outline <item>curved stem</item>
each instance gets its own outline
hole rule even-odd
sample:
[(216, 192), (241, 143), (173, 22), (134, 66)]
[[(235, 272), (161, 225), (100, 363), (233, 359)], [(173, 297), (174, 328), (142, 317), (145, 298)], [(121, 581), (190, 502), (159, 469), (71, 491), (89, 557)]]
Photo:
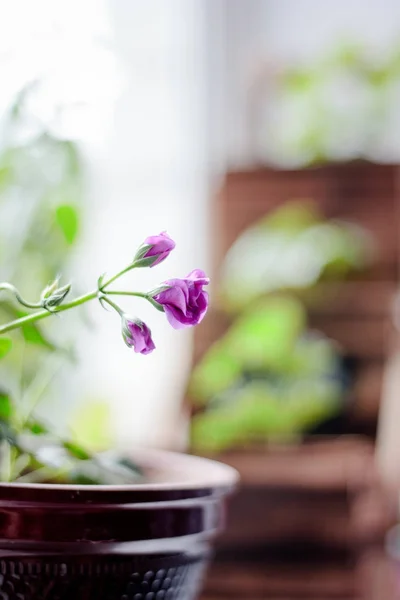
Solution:
[(105, 295), (101, 295), (99, 299), (107, 303), (122, 317), (124, 313), (124, 312), (117, 304), (112, 301)]
[(44, 310), (20, 318), (0, 327), (0, 335), (36, 321), (41, 320), (53, 314), (57, 314), (78, 306), (98, 297), (98, 290), (96, 290), (81, 296), (70, 302), (57, 307), (51, 312)]
[(16, 287), (11, 284), (4, 282), (5, 283), (0, 283), (0, 292), (3, 291), (7, 291), (13, 294), (19, 303), (25, 307), (33, 309), (42, 308), (42, 304), (41, 302), (37, 303), (33, 303), (25, 301), (20, 294)]

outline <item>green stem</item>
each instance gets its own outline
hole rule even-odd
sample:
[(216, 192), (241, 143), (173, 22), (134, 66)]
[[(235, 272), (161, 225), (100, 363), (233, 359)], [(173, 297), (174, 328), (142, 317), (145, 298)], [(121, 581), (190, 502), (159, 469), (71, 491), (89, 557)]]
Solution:
[(132, 296), (139, 297), (146, 299), (150, 298), (146, 295), (148, 294), (140, 292), (122, 291), (107, 291), (107, 295)]
[(101, 295), (99, 299), (107, 303), (122, 317), (124, 313), (124, 312), (117, 304), (112, 301), (105, 295)]
[[(133, 296), (143, 298), (149, 302), (158, 310), (163, 312), (163, 307), (147, 294), (142, 292), (120, 291), (109, 291), (102, 293), (96, 290), (79, 297), (72, 301), (56, 307), (51, 311), (44, 309), (38, 312), (17, 319), (0, 327), (0, 335), (24, 326), (46, 318), (53, 314), (57, 314), (78, 306), (97, 298), (107, 302), (111, 306), (122, 316), (123, 312), (119, 307), (108, 298), (109, 295), (128, 296)], [(131, 265), (123, 271), (111, 279), (102, 286), (103, 289), (122, 274), (135, 267)], [(7, 284), (1, 284), (0, 288), (6, 289)], [(26, 307), (29, 305), (25, 303)]]
[(20, 294), (16, 287), (11, 284), (4, 282), (5, 283), (0, 283), (0, 292), (3, 291), (7, 291), (13, 294), (19, 303), (24, 306), (28, 308), (35, 309), (42, 308), (42, 306), (41, 302), (37, 303), (33, 303), (25, 301)]
[(53, 311), (43, 310), (33, 314), (22, 317), (0, 327), (0, 335), (5, 333), (48, 317), (53, 314), (57, 314), (78, 306), (98, 297), (98, 290), (94, 291), (79, 297), (72, 301), (55, 308)]
[(146, 299), (152, 306), (161, 312), (165, 312), (163, 306), (156, 301), (153, 297), (148, 294), (140, 292), (120, 291), (109, 291), (108, 290), (107, 295), (130, 296), (138, 297)]
[(123, 275), (136, 267), (135, 263), (132, 263), (124, 269), (109, 279), (109, 280), (102, 284), (101, 288), (101, 292), (102, 291), (112, 283), (122, 276)]

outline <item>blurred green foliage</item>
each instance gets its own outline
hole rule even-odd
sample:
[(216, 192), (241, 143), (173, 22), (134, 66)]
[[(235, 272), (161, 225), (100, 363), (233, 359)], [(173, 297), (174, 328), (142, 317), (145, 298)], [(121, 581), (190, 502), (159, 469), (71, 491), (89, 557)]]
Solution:
[(313, 429), (320, 423), (339, 414), (344, 407), (349, 376), (344, 370), (342, 356), (335, 343), (320, 333), (309, 329), (307, 315), (307, 295), (326, 279), (343, 280), (351, 271), (364, 268), (372, 258), (371, 241), (365, 232), (350, 224), (324, 220), (311, 202), (291, 202), (279, 208), (243, 233), (232, 247), (226, 259), (220, 284), (220, 305), (236, 316), (225, 334), (211, 346), (194, 369), (189, 383), (188, 394), (194, 406), (191, 434), (193, 448), (198, 451), (214, 452), (255, 441), (294, 439)]
[[(295, 157), (295, 161), (304, 165), (339, 160), (348, 160), (371, 157), (385, 134), (395, 102), (400, 78), (400, 46), (394, 46), (389, 53), (378, 55), (369, 47), (353, 41), (342, 41), (331, 51), (305, 64), (289, 65), (282, 69), (275, 83), (275, 92), (268, 91), (267, 105), (275, 104), (285, 111), (279, 119), (274, 111), (268, 121), (267, 153), (270, 159), (279, 161), (288, 157)], [(287, 122), (291, 122), (291, 110), (296, 107), (296, 117), (291, 126), (285, 128)], [(333, 139), (340, 137), (342, 149), (338, 152)], [(349, 140), (349, 149), (344, 148)]]
[[(18, 96), (1, 122), (0, 135), (0, 281), (12, 281), (24, 297), (37, 301), (43, 290), (50, 290), (60, 274), (65, 274), (82, 228), (82, 207), (84, 203), (84, 167), (78, 146), (74, 141), (57, 136), (29, 110), (31, 93), (35, 92), (37, 85), (28, 85)], [(63, 342), (60, 346), (50, 337), (55, 320), (60, 330), (60, 322), (55, 315), (44, 324), (30, 323), (12, 332), (11, 337), (0, 337), (0, 481), (39, 482), (43, 481), (88, 484), (113, 484), (132, 483), (141, 477), (140, 470), (127, 459), (111, 455), (95, 454), (111, 445), (110, 412), (106, 404), (91, 401), (80, 408), (72, 420), (73, 434), (65, 439), (56, 427), (44, 423), (35, 416), (35, 409), (47, 394), (54, 402), (55, 392), (49, 389), (57, 372), (67, 359), (74, 359), (73, 345), (82, 324), (84, 314), (78, 312), (77, 319), (69, 318), (67, 331), (63, 330)], [(0, 298), (0, 320), (5, 322), (26, 315), (4, 291)]]
[[(30, 98), (37, 90), (37, 84), (32, 84), (22, 90), (1, 120), (0, 147), (0, 280), (12, 280), (27, 298), (38, 298), (42, 289), (61, 273), (65, 272), (79, 231), (84, 190), (83, 163), (77, 144), (73, 141), (56, 136), (45, 123), (38, 120), (29, 107)], [(42, 329), (34, 323), (22, 328), (22, 336), (19, 331), (13, 337), (13, 351), (6, 361), (2, 361), (0, 372), (1, 382), (15, 394), (32, 383), (33, 378), (38, 376), (50, 354), (62, 352), (66, 357), (65, 349), (58, 348), (51, 338), (51, 324)], [(23, 316), (23, 312), (3, 293), (0, 302), (0, 320), (4, 321)]]
[(220, 287), (220, 304), (230, 312), (240, 311), (252, 301), (265, 294), (285, 290), (292, 293), (303, 294), (314, 287), (320, 280), (340, 280), (352, 271), (362, 271), (373, 258), (374, 246), (372, 238), (362, 229), (352, 223), (336, 220), (325, 220), (314, 203), (305, 201), (292, 201), (271, 213), (240, 235), (229, 251), (223, 265)]
[(194, 416), (192, 424), (192, 442), (195, 448), (210, 451), (222, 450), (226, 447), (259, 439), (289, 438), (298, 435), (312, 425), (337, 413), (342, 406), (344, 389), (340, 374), (340, 359), (332, 343), (324, 337), (307, 332), (306, 308), (298, 300), (285, 296), (268, 298), (243, 313), (223, 337), (214, 344), (195, 368), (189, 386), (189, 394), (195, 405), (204, 410)]
[(113, 434), (111, 425), (112, 419), (112, 412), (109, 402), (89, 399), (77, 408), (72, 415), (70, 422), (71, 436), (78, 444), (83, 446), (94, 452), (104, 451), (113, 446)]

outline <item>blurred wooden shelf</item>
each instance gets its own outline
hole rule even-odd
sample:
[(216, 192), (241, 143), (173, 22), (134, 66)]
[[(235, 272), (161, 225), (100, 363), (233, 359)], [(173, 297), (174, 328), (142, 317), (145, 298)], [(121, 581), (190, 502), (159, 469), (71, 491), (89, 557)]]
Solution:
[(364, 280), (356, 281), (352, 280), (339, 282), (321, 282), (312, 294), (307, 295), (307, 301), (311, 315), (318, 317), (345, 318), (356, 317), (360, 320), (371, 318), (375, 320), (380, 318), (387, 319), (397, 287), (396, 281), (385, 281)]
[(389, 318), (374, 318), (366, 319), (354, 317), (343, 318), (338, 316), (330, 318), (322, 317), (315, 317), (310, 319), (310, 326), (322, 332), (328, 337), (336, 341), (345, 353), (355, 358), (364, 359), (378, 359), (386, 356), (388, 351), (388, 338), (391, 330), (391, 326)]
[(241, 450), (228, 451), (218, 455), (218, 459), (236, 469), (241, 473), (241, 486), (264, 486), (269, 488), (313, 490), (331, 492), (346, 489), (350, 480), (354, 479), (369, 467), (373, 458), (373, 446), (368, 440), (354, 436), (345, 436), (338, 438), (323, 437), (309, 438), (306, 443), (281, 445), (282, 444), (250, 446)]
[(260, 560), (250, 555), (244, 558), (241, 563), (233, 562), (213, 563), (206, 578), (201, 600), (353, 600), (398, 600), (400, 596), (400, 583), (398, 578), (397, 567), (385, 553), (384, 547), (380, 545), (375, 547), (362, 547), (354, 555), (351, 561), (344, 561), (338, 557), (328, 557), (314, 556), (304, 553), (297, 558), (272, 556)]
[[(243, 599), (250, 600), (312, 600), (396, 600), (388, 593), (385, 560), (366, 559), (355, 569), (356, 555), (362, 545), (381, 542), (397, 511), (388, 504), (376, 473), (373, 452), (373, 439), (378, 415), (384, 369), (392, 333), (391, 312), (400, 272), (399, 170), (396, 165), (379, 165), (361, 161), (345, 164), (336, 164), (298, 170), (280, 170), (261, 168), (228, 173), (215, 200), (214, 220), (216, 246), (214, 256), (214, 270), (216, 274), (229, 247), (244, 230), (271, 211), (288, 202), (302, 199), (314, 201), (326, 217), (351, 221), (370, 231), (376, 243), (377, 262), (364, 272), (352, 274), (348, 281), (321, 283), (307, 298), (310, 326), (323, 332), (337, 342), (354, 367), (354, 380), (346, 408), (339, 424), (340, 430), (349, 434), (368, 433), (370, 439), (354, 436), (325, 439), (315, 438), (296, 445), (282, 447), (262, 446), (243, 448), (221, 454), (217, 458), (239, 469), (243, 485), (231, 501), (227, 529), (217, 545), (217, 559), (207, 579), (203, 600)], [(198, 359), (229, 327), (230, 319), (215, 303), (213, 309), (195, 333), (194, 361)], [(278, 561), (294, 548), (300, 548), (300, 559)], [(324, 563), (323, 555), (330, 553), (343, 558)], [(305, 558), (308, 552), (318, 559)]]
[(225, 598), (234, 599), (274, 599), (287, 600), (291, 599), (328, 600), (338, 599), (343, 600), (355, 598), (355, 590), (354, 571), (349, 565), (338, 563), (317, 564), (319, 562), (300, 563), (275, 563), (266, 561), (261, 565), (256, 565), (249, 561), (240, 563), (222, 564), (215, 563), (212, 567), (207, 578), (202, 600), (221, 599)]
[[(363, 438), (342, 436), (336, 439), (323, 438), (319, 439), (311, 438), (299, 445), (259, 447), (226, 452), (215, 457), (239, 470), (242, 485), (230, 501), (226, 530), (218, 541), (218, 556), (224, 556), (226, 552), (251, 552), (258, 548), (270, 549), (283, 547), (287, 549), (299, 545), (316, 550), (349, 553), (360, 540), (370, 539), (381, 539), (390, 522), (391, 513), (381, 499), (375, 471), (373, 442)], [(370, 507), (375, 503), (374, 519), (370, 518)]]
[(375, 164), (364, 161), (356, 161), (351, 163), (335, 164), (297, 170), (281, 170), (270, 168), (263, 168), (228, 173), (216, 200), (218, 220), (218, 234), (219, 246), (216, 250), (216, 260), (218, 265), (226, 251), (242, 231), (270, 211), (288, 201), (303, 199), (317, 202), (321, 210), (327, 217), (346, 219), (357, 223), (371, 232), (376, 240), (379, 253), (380, 273), (384, 270), (390, 280), (394, 280), (398, 277), (397, 268), (399, 254), (397, 197), (398, 193), (398, 167), (394, 165), (385, 165)]

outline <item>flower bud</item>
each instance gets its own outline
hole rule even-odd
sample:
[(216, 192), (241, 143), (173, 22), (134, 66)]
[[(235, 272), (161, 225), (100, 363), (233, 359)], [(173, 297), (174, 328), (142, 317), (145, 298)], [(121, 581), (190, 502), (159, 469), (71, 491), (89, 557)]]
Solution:
[(71, 284), (68, 284), (60, 288), (53, 288), (54, 284), (45, 289), (42, 295), (42, 304), (43, 308), (48, 309), (53, 309), (61, 305), (64, 300), (70, 291), (71, 287)]
[(148, 237), (140, 247), (137, 252), (134, 258), (134, 263), (136, 267), (153, 267), (165, 260), (169, 255), (171, 251), (175, 248), (175, 243), (166, 232), (163, 232), (158, 235)]
[(133, 318), (123, 314), (122, 321), (122, 332), (123, 338), (128, 347), (133, 347), (134, 351), (145, 355), (150, 353), (155, 349), (155, 345), (151, 337), (151, 331), (147, 325), (144, 322), (137, 318)]
[(47, 287), (43, 290), (41, 295), (41, 299), (44, 300), (50, 297), (58, 288), (59, 282), (59, 278), (57, 277), (54, 281), (47, 285)]

